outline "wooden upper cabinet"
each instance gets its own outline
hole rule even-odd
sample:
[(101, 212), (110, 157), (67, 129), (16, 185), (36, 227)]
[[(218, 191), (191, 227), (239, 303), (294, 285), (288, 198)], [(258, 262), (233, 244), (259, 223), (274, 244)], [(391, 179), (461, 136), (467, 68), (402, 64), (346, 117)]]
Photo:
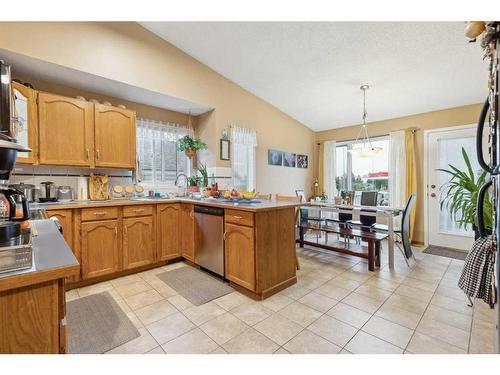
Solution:
[(87, 166), (94, 167), (93, 158), (93, 141), (94, 135), (93, 112), (93, 104), (81, 100), (40, 92), (38, 96), (39, 132), (39, 164), (77, 166)]
[(254, 233), (254, 229), (249, 227), (227, 223), (225, 225), (225, 275), (227, 279), (249, 290), (254, 291), (256, 286), (255, 279), (255, 256)]
[(155, 243), (153, 223), (153, 216), (144, 216), (146, 217), (130, 218), (123, 219), (123, 269), (130, 269), (139, 267), (154, 263), (155, 259)]
[(157, 219), (156, 223), (157, 229), (157, 261), (163, 261), (179, 257), (181, 256), (179, 227), (180, 209), (180, 204), (162, 204), (157, 206)]
[(99, 167), (122, 168), (135, 169), (136, 159), (136, 113), (133, 111), (99, 104), (95, 104), (95, 165)]
[(28, 153), (24, 152), (18, 152), (16, 162), (21, 163), (34, 164), (38, 163), (38, 148), (37, 130), (38, 126), (37, 99), (37, 91), (32, 89), (17, 82), (13, 81), (12, 86), (15, 110), (14, 116), (17, 120), (18, 129), (17, 142), (32, 149), (32, 151)]
[(86, 222), (81, 224), (81, 234), (82, 278), (86, 279), (114, 273), (120, 270), (120, 261), (119, 228), (119, 224), (118, 220), (105, 220), (96, 222)]
[(181, 250), (182, 256), (192, 262), (194, 262), (195, 236), (194, 206), (191, 204), (180, 204), (181, 209), (180, 212), (180, 232), (181, 240), (180, 238)]

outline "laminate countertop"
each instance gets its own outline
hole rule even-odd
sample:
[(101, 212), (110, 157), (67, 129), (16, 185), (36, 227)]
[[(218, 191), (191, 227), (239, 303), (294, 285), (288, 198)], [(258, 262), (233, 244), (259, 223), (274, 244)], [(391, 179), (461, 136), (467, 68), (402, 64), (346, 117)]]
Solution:
[(35, 226), (37, 235), (32, 236), (33, 266), (29, 269), (0, 273), (0, 291), (18, 288), (75, 275), (79, 272), (79, 264), (57, 227), (54, 221), (50, 220), (34, 220), (29, 223)]
[(137, 205), (152, 204), (185, 203), (196, 205), (200, 205), (255, 212), (276, 210), (300, 206), (300, 202), (259, 200), (251, 201), (231, 201), (223, 199), (195, 199), (179, 197), (177, 198), (142, 198), (120, 199), (114, 199), (102, 201), (94, 201), (90, 200), (84, 201), (57, 202), (37, 203), (31, 203), (30, 207), (36, 209), (63, 209), (84, 208)]

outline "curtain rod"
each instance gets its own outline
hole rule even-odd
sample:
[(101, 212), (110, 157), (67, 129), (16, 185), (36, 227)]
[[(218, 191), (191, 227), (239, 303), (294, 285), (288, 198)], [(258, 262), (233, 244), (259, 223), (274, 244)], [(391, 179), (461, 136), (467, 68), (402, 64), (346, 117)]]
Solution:
[[(422, 130), (419, 128), (414, 127), (412, 128), (405, 128), (392, 130), (392, 131), (388, 133), (375, 136), (372, 136), (371, 139), (373, 139), (381, 137), (389, 136), (391, 132), (405, 130), (410, 129), (414, 135), (417, 131)], [(347, 139), (345, 140), (336, 140), (334, 141), (341, 142), (348, 142), (355, 141), (355, 139)], [(333, 139), (328, 139), (330, 140), (325, 140), (319, 141), (315, 144), (319, 146), (320, 144)]]

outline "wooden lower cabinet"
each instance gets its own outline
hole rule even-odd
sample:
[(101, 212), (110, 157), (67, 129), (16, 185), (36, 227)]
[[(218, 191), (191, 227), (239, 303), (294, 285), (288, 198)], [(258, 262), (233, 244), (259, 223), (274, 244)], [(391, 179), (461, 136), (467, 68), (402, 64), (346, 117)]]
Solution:
[(181, 252), (182, 256), (192, 262), (194, 262), (195, 236), (194, 206), (191, 204), (180, 204), (181, 209), (180, 212), (180, 234)]
[(123, 219), (123, 238), (122, 242), (123, 256), (123, 269), (131, 269), (151, 264), (155, 262), (155, 236), (152, 216), (148, 216), (144, 217), (128, 218)]
[(255, 291), (255, 257), (254, 234), (254, 228), (227, 223), (225, 225), (225, 275), (227, 279), (251, 291)]
[(106, 221), (88, 222), (81, 223), (81, 251), (82, 259), (81, 266), (82, 278), (85, 279), (111, 274), (121, 269), (120, 262), (121, 254), (120, 256), (119, 224), (119, 220), (104, 220)]
[(179, 231), (180, 205), (178, 204), (162, 204), (157, 206), (157, 219), (156, 223), (157, 233), (157, 261), (164, 261), (180, 257), (181, 256), (180, 235)]

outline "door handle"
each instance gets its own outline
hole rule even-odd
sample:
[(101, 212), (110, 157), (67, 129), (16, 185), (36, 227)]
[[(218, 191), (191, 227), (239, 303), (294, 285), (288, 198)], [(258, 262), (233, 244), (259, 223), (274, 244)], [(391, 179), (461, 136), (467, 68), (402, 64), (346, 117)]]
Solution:
[(430, 196), (434, 198), (436, 197), (436, 194), (435, 193), (431, 193)]
[(434, 189), (435, 187), (436, 189), (436, 185), (432, 184), (431, 187), (432, 188)]

